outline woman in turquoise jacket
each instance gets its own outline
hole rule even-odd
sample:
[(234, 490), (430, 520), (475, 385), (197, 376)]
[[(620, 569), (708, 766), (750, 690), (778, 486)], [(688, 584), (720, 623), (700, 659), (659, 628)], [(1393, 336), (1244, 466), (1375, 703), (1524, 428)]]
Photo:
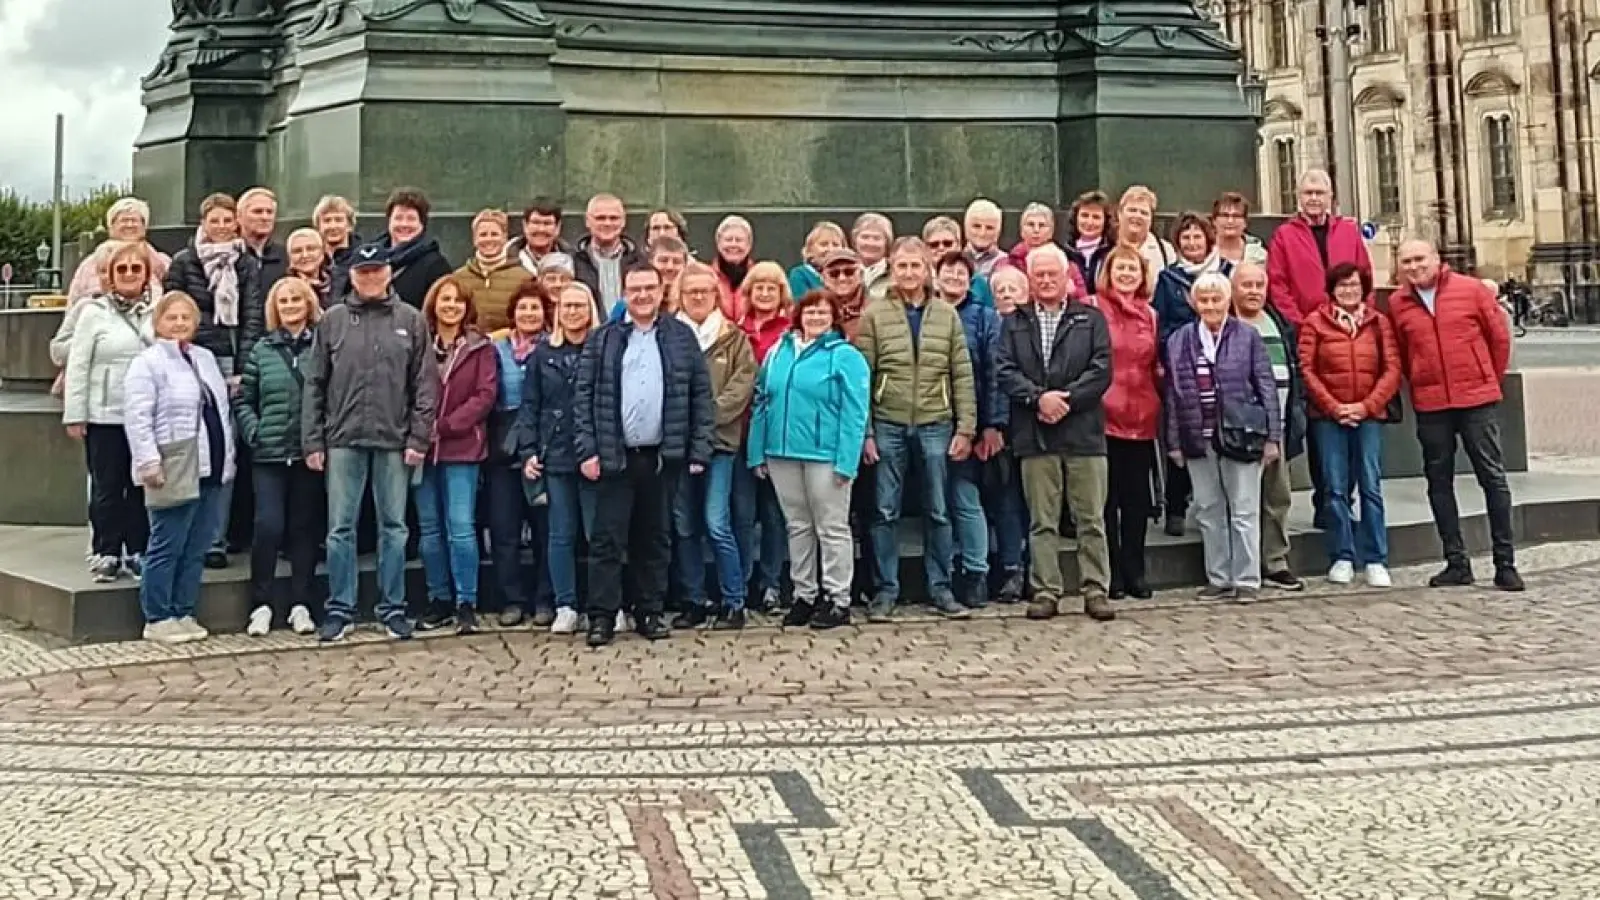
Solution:
[(836, 299), (814, 290), (795, 303), (792, 328), (769, 354), (758, 379), (756, 402), (748, 443), (748, 462), (759, 476), (771, 479), (787, 522), (795, 605), (783, 622), (789, 626), (809, 624), (818, 630), (848, 624), (854, 558), (849, 516), (851, 493), (867, 431), (870, 374), (864, 356), (843, 337), (837, 326), (841, 318)]

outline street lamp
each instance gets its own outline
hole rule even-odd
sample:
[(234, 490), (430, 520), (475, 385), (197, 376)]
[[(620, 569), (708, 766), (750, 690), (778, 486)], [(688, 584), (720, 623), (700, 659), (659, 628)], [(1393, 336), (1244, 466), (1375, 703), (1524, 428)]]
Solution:
[(35, 251), (36, 258), (41, 267), (47, 266), (51, 253), (51, 248), (48, 242), (42, 240)]
[(35, 255), (39, 265), (36, 272), (35, 281), (35, 286), (46, 291), (56, 286), (54, 271), (49, 265), (52, 251), (51, 245), (46, 241), (42, 241), (35, 251)]

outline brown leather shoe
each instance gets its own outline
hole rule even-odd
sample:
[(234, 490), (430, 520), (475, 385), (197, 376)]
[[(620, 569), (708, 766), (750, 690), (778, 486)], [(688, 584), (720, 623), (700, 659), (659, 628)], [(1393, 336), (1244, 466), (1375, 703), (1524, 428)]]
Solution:
[(1097, 591), (1085, 592), (1084, 609), (1087, 616), (1096, 621), (1110, 621), (1116, 619), (1116, 613), (1106, 595)]
[(1055, 617), (1059, 612), (1057, 599), (1050, 594), (1041, 592), (1036, 594), (1034, 598), (1027, 607), (1026, 616), (1029, 619), (1043, 620)]

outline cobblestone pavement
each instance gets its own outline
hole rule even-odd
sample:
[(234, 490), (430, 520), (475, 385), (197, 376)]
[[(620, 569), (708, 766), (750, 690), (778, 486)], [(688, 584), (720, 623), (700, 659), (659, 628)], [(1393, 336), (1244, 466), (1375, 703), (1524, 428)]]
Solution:
[(1522, 556), (1531, 587), (1525, 595), (1417, 589), (1424, 570), (1402, 571), (1392, 592), (1314, 591), (1249, 607), (1198, 604), (1172, 595), (1098, 627), (1077, 616), (1040, 624), (994, 613), (965, 624), (908, 621), (821, 634), (770, 629), (676, 637), (661, 646), (630, 639), (598, 652), (521, 631), (317, 650), (294, 638), (221, 638), (193, 648), (39, 646), (20, 634), (0, 637), (0, 898), (763, 898), (1119, 898), (1123, 900), (1342, 900), (1346, 898), (1574, 898), (1600, 897), (1600, 593), (1600, 544), (1532, 548)]

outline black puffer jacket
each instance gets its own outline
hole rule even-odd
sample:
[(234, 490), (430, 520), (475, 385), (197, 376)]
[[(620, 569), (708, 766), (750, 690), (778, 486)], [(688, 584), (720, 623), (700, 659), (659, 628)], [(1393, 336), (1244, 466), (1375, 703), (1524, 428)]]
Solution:
[(236, 329), (223, 328), (215, 323), (216, 302), (204, 266), (192, 242), (174, 256), (163, 283), (163, 291), (182, 291), (194, 299), (200, 310), (200, 321), (194, 343), (210, 351), (219, 359), (234, 359), (235, 370), (222, 373), (227, 376), (242, 370), (244, 358), (242, 347), (247, 350), (265, 331), (264, 312), (265, 290), (261, 281), (259, 262), (248, 252), (241, 252), (235, 265), (239, 288), (239, 323)]
[[(602, 296), (599, 271), (589, 251), (592, 239), (588, 234), (580, 238), (572, 252), (574, 267), (574, 278), (588, 287), (596, 300), (601, 321), (607, 321), (611, 314), (611, 307), (618, 298), (606, 298)], [(624, 275), (629, 269), (648, 264), (648, 253), (625, 235), (620, 238), (621, 253), (618, 261), (620, 273)]]
[(518, 459), (524, 462), (531, 458), (538, 458), (545, 472), (552, 474), (572, 474), (578, 472), (579, 460), (574, 446), (575, 432), (574, 416), (575, 392), (580, 359), (584, 345), (567, 343), (555, 348), (545, 342), (538, 345), (525, 363), (522, 398), (512, 435)]
[(385, 235), (381, 242), (391, 251), (392, 289), (405, 304), (417, 309), (421, 309), (428, 291), (437, 280), (453, 273), (454, 268), (440, 250), (436, 239), (430, 234), (424, 233), (413, 242), (395, 247), (390, 237)]
[[(663, 461), (707, 465), (712, 454), (713, 404), (708, 369), (693, 330), (673, 317), (658, 318), (655, 325), (664, 381), (663, 437), (660, 452)], [(623, 432), (621, 402), (624, 351), (635, 328), (630, 319), (604, 325), (586, 341), (580, 361), (575, 394), (576, 453), (579, 462), (598, 455), (603, 475), (620, 474), (626, 467), (626, 446)]]
[(241, 360), (248, 359), (253, 345), (264, 336), (265, 328), (264, 306), (266, 297), (277, 282), (288, 274), (286, 250), (283, 244), (269, 240), (258, 253), (247, 248), (247, 253), (255, 259), (258, 265), (260, 286), (259, 297), (261, 308), (241, 318), (246, 322), (259, 323), (260, 331), (247, 331), (241, 333), (239, 356)]

